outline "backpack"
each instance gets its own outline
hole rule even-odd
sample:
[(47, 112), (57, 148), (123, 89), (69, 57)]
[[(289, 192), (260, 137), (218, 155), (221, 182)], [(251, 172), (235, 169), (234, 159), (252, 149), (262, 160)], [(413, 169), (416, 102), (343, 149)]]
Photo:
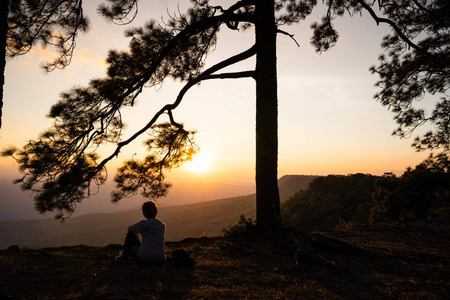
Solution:
[(172, 252), (172, 257), (167, 259), (167, 263), (177, 266), (194, 266), (195, 264), (195, 260), (185, 251), (186, 250), (182, 248), (176, 250)]

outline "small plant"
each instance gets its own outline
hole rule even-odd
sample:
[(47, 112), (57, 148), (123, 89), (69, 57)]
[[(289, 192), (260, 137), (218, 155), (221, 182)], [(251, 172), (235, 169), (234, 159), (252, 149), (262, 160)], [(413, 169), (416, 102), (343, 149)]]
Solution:
[(251, 234), (256, 232), (256, 221), (250, 218), (245, 218), (245, 214), (241, 214), (238, 223), (227, 229), (223, 229), (222, 231), (225, 237), (233, 237), (246, 235)]
[(340, 218), (339, 217), (339, 222), (334, 228), (336, 231), (347, 232), (351, 231), (353, 228), (353, 223), (351, 221), (347, 222), (344, 219)]

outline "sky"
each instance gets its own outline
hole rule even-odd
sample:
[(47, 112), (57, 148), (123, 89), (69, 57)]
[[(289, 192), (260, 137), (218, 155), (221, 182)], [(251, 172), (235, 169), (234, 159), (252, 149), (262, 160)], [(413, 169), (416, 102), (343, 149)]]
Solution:
[[(389, 31), (387, 26), (378, 25), (366, 14), (338, 19), (335, 24), (340, 35), (337, 45), (325, 53), (317, 54), (309, 42), (312, 32), (309, 24), (320, 19), (324, 12), (323, 4), (319, 3), (313, 14), (300, 24), (281, 28), (293, 35), (300, 46), (287, 36), (279, 34), (277, 47), (279, 116), (278, 132), (279, 138), (279, 177), (290, 174), (316, 175), (366, 173), (381, 175), (387, 171), (401, 175), (407, 167), (416, 165), (426, 157), (427, 153), (417, 153), (410, 147), (412, 140), (390, 136), (396, 126), (391, 113), (373, 98), (377, 76), (369, 72), (369, 67), (377, 64), (377, 58), (382, 52), (380, 45), (381, 38)], [(255, 85), (253, 79), (207, 81), (191, 89), (174, 113), (175, 120), (184, 123), (186, 129), (197, 131), (196, 142), (201, 149), (196, 161), (171, 171), (167, 179), (173, 183), (247, 185), (254, 186), (255, 144)], [(51, 125), (52, 121), (45, 117), (50, 108), (59, 98), (59, 94), (75, 86), (86, 86), (90, 79), (103, 77), (106, 69), (105, 59), (109, 49), (126, 50), (129, 40), (122, 35), (126, 27), (108, 23), (96, 15), (95, 9), (100, 1), (85, 1), (84, 13), (91, 19), (91, 31), (79, 36), (71, 65), (65, 69), (46, 73), (39, 66), (53, 56), (51, 49), (36, 47), (27, 54), (7, 61), (4, 91), (3, 123), (0, 133), (0, 149), (12, 145), (21, 146)], [(156, 88), (147, 88), (139, 98), (136, 107), (123, 112), (128, 134), (140, 128), (164, 105), (174, 100), (184, 83), (169, 81)], [(222, 28), (215, 51), (208, 55), (206, 67), (249, 48), (254, 42), (253, 31), (238, 32)], [(165, 20), (178, 10), (183, 11), (189, 5), (187, 1), (154, 0), (149, 3), (140, 2), (139, 13), (132, 26), (141, 26), (147, 19)], [(110, 178), (122, 161), (136, 155), (143, 158), (146, 149), (137, 141), (122, 152), (118, 159), (108, 165)], [(10, 180), (20, 175), (12, 158), (0, 158), (0, 180)], [(250, 59), (231, 69), (236, 70), (252, 70), (256, 60)], [(224, 6), (234, 1), (210, 1)]]

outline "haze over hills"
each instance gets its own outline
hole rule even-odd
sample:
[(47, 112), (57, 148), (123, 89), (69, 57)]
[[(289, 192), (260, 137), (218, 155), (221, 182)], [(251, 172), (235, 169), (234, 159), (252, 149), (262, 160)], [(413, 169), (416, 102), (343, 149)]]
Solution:
[[(181, 183), (175, 184), (170, 188), (168, 196), (158, 200), (158, 206), (170, 206), (196, 203), (213, 200), (233, 197), (250, 194), (255, 192), (255, 188), (254, 184), (235, 184), (213, 183), (208, 184), (198, 183)], [(13, 185), (12, 180), (0, 179), (0, 222), (52, 218), (54, 214), (50, 213), (41, 216), (34, 208), (33, 195), (29, 192), (22, 192), (19, 185)], [(98, 192), (78, 205), (74, 216), (78, 216), (95, 213), (111, 213), (140, 207), (141, 203), (147, 199), (139, 195), (123, 200), (116, 204), (111, 204), (110, 199), (110, 194), (114, 187), (113, 183), (107, 182)]]
[[(128, 226), (142, 218), (140, 207), (132, 209), (113, 213), (103, 213), (89, 214), (70, 218), (63, 224), (54, 219), (34, 220), (27, 220), (11, 222), (0, 222), (0, 249), (4, 249), (13, 244), (33, 248), (52, 247), (82, 244), (94, 246), (101, 246), (116, 243), (122, 243)], [(222, 234), (222, 229), (227, 228), (239, 221), (239, 217), (242, 213), (247, 217), (255, 218), (255, 204), (256, 198), (255, 193), (241, 196), (199, 203), (171, 206), (160, 206), (158, 217), (167, 224), (166, 240), (171, 241), (177, 241), (188, 237), (209, 236), (216, 236)], [(287, 200), (290, 196), (301, 189), (306, 189), (307, 185), (318, 176), (287, 175), (279, 179), (279, 185), (281, 201)]]

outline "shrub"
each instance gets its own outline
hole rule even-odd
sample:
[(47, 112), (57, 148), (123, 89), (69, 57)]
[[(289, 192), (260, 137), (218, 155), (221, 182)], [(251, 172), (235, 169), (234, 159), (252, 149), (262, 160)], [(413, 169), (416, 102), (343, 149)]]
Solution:
[(352, 230), (353, 228), (353, 223), (351, 221), (347, 222), (343, 219), (341, 218), (339, 218), (339, 222), (334, 228), (334, 230), (343, 232), (347, 232)]
[(241, 214), (238, 223), (227, 229), (223, 229), (222, 231), (225, 237), (232, 237), (243, 236), (253, 234), (257, 232), (256, 222), (250, 218), (245, 218), (245, 214)]
[(438, 209), (431, 209), (428, 215), (428, 219), (434, 221), (450, 221), (450, 207), (442, 207)]

